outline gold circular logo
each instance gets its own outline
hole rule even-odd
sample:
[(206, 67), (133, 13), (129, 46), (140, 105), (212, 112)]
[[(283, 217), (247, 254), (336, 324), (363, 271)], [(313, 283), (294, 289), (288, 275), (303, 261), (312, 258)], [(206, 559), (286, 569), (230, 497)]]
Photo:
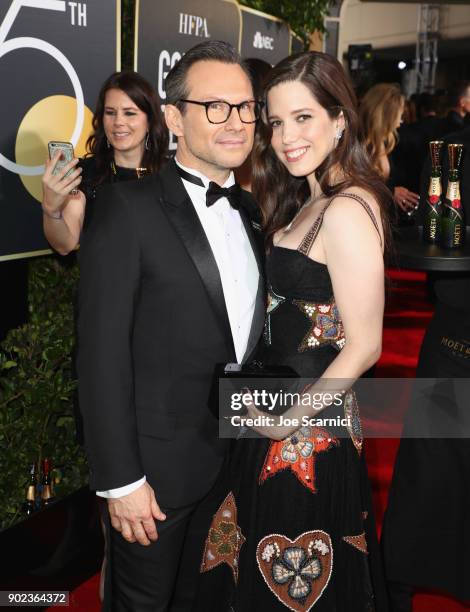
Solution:
[[(76, 117), (76, 100), (72, 96), (56, 95), (42, 99), (29, 109), (22, 120), (18, 130), (15, 146), (16, 164), (35, 166), (43, 164), (49, 155), (47, 145), (49, 141), (69, 141), (74, 128)], [(79, 140), (74, 149), (76, 156), (84, 156), (86, 140), (92, 131), (92, 112), (85, 104), (83, 129)], [(33, 198), (41, 203), (42, 195), (41, 176), (31, 176), (19, 175), (25, 188)]]

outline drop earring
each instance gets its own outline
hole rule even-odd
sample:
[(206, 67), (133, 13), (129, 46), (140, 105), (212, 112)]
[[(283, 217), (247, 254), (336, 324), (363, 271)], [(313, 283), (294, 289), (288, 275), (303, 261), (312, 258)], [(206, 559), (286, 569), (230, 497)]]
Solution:
[(148, 150), (149, 150), (150, 146), (149, 148), (149, 132), (147, 132), (147, 135), (145, 141), (145, 149)]
[(335, 149), (338, 145), (340, 140), (341, 140), (344, 130), (345, 129), (337, 129), (335, 137)]
[(107, 143), (107, 147), (108, 149), (111, 148), (111, 145), (108, 139), (106, 141)]

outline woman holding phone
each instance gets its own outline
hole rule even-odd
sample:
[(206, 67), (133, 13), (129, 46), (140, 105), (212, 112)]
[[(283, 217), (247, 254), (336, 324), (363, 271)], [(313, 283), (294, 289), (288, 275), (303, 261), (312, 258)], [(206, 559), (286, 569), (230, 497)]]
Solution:
[(100, 185), (117, 181), (138, 179), (159, 170), (164, 161), (168, 145), (168, 134), (160, 109), (156, 93), (148, 81), (134, 71), (124, 71), (112, 74), (102, 86), (93, 119), (93, 133), (87, 140), (87, 156), (82, 160), (74, 159), (63, 167), (57, 174), (53, 174), (54, 168), (61, 156), (60, 151), (47, 161), (43, 180), (43, 199), (42, 204), (44, 233), (51, 246), (62, 255), (68, 254), (78, 245), (85, 214), (85, 205), (91, 201)]

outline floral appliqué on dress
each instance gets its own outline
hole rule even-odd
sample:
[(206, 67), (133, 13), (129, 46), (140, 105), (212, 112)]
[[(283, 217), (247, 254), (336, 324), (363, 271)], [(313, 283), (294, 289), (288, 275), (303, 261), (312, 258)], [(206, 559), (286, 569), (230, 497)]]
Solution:
[(307, 317), (310, 321), (310, 327), (307, 333), (303, 339), (298, 349), (300, 353), (327, 343), (332, 345), (340, 351), (346, 343), (343, 326), (335, 301), (332, 299), (330, 303), (321, 304), (314, 302), (296, 300), (293, 302)]
[(354, 445), (359, 454), (361, 454), (363, 443), (363, 436), (360, 413), (355, 393), (353, 389), (349, 389), (344, 396), (344, 413), (348, 423), (347, 428)]
[(202, 573), (210, 570), (221, 564), (226, 563), (232, 570), (235, 582), (238, 580), (238, 562), (240, 549), (245, 540), (237, 523), (237, 509), (235, 500), (232, 492), (230, 492), (225, 499), (214, 516), (210, 527), (208, 536), (206, 540), (200, 571)]
[(256, 553), (258, 566), (265, 582), (276, 598), (289, 609), (295, 612), (309, 612), (322, 595), (328, 584), (331, 577), (333, 566), (333, 550), (330, 536), (326, 532), (319, 530), (313, 530), (302, 534), (293, 541), (281, 534), (271, 534), (265, 537), (259, 542)]
[(317, 454), (328, 450), (334, 446), (339, 445), (339, 441), (330, 434), (326, 429), (318, 427), (302, 427), (284, 440), (278, 441), (271, 441), (259, 479), (259, 484), (263, 483), (269, 478), (283, 470), (291, 470), (303, 485), (313, 493), (317, 491), (315, 483), (315, 462)]

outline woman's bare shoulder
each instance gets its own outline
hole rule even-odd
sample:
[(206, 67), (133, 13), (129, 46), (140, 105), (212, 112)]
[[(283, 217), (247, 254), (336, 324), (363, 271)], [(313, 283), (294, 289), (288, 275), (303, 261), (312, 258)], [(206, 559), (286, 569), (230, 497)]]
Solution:
[[(373, 221), (379, 234), (381, 242), (383, 242), (382, 217), (379, 203), (373, 195), (365, 189), (357, 186), (353, 186), (346, 189), (333, 198), (325, 213), (325, 228), (330, 228), (333, 232), (337, 230), (338, 224), (352, 226), (349, 224), (364, 226), (365, 231), (368, 227), (372, 227), (371, 220)], [(361, 202), (365, 202), (366, 206)]]

